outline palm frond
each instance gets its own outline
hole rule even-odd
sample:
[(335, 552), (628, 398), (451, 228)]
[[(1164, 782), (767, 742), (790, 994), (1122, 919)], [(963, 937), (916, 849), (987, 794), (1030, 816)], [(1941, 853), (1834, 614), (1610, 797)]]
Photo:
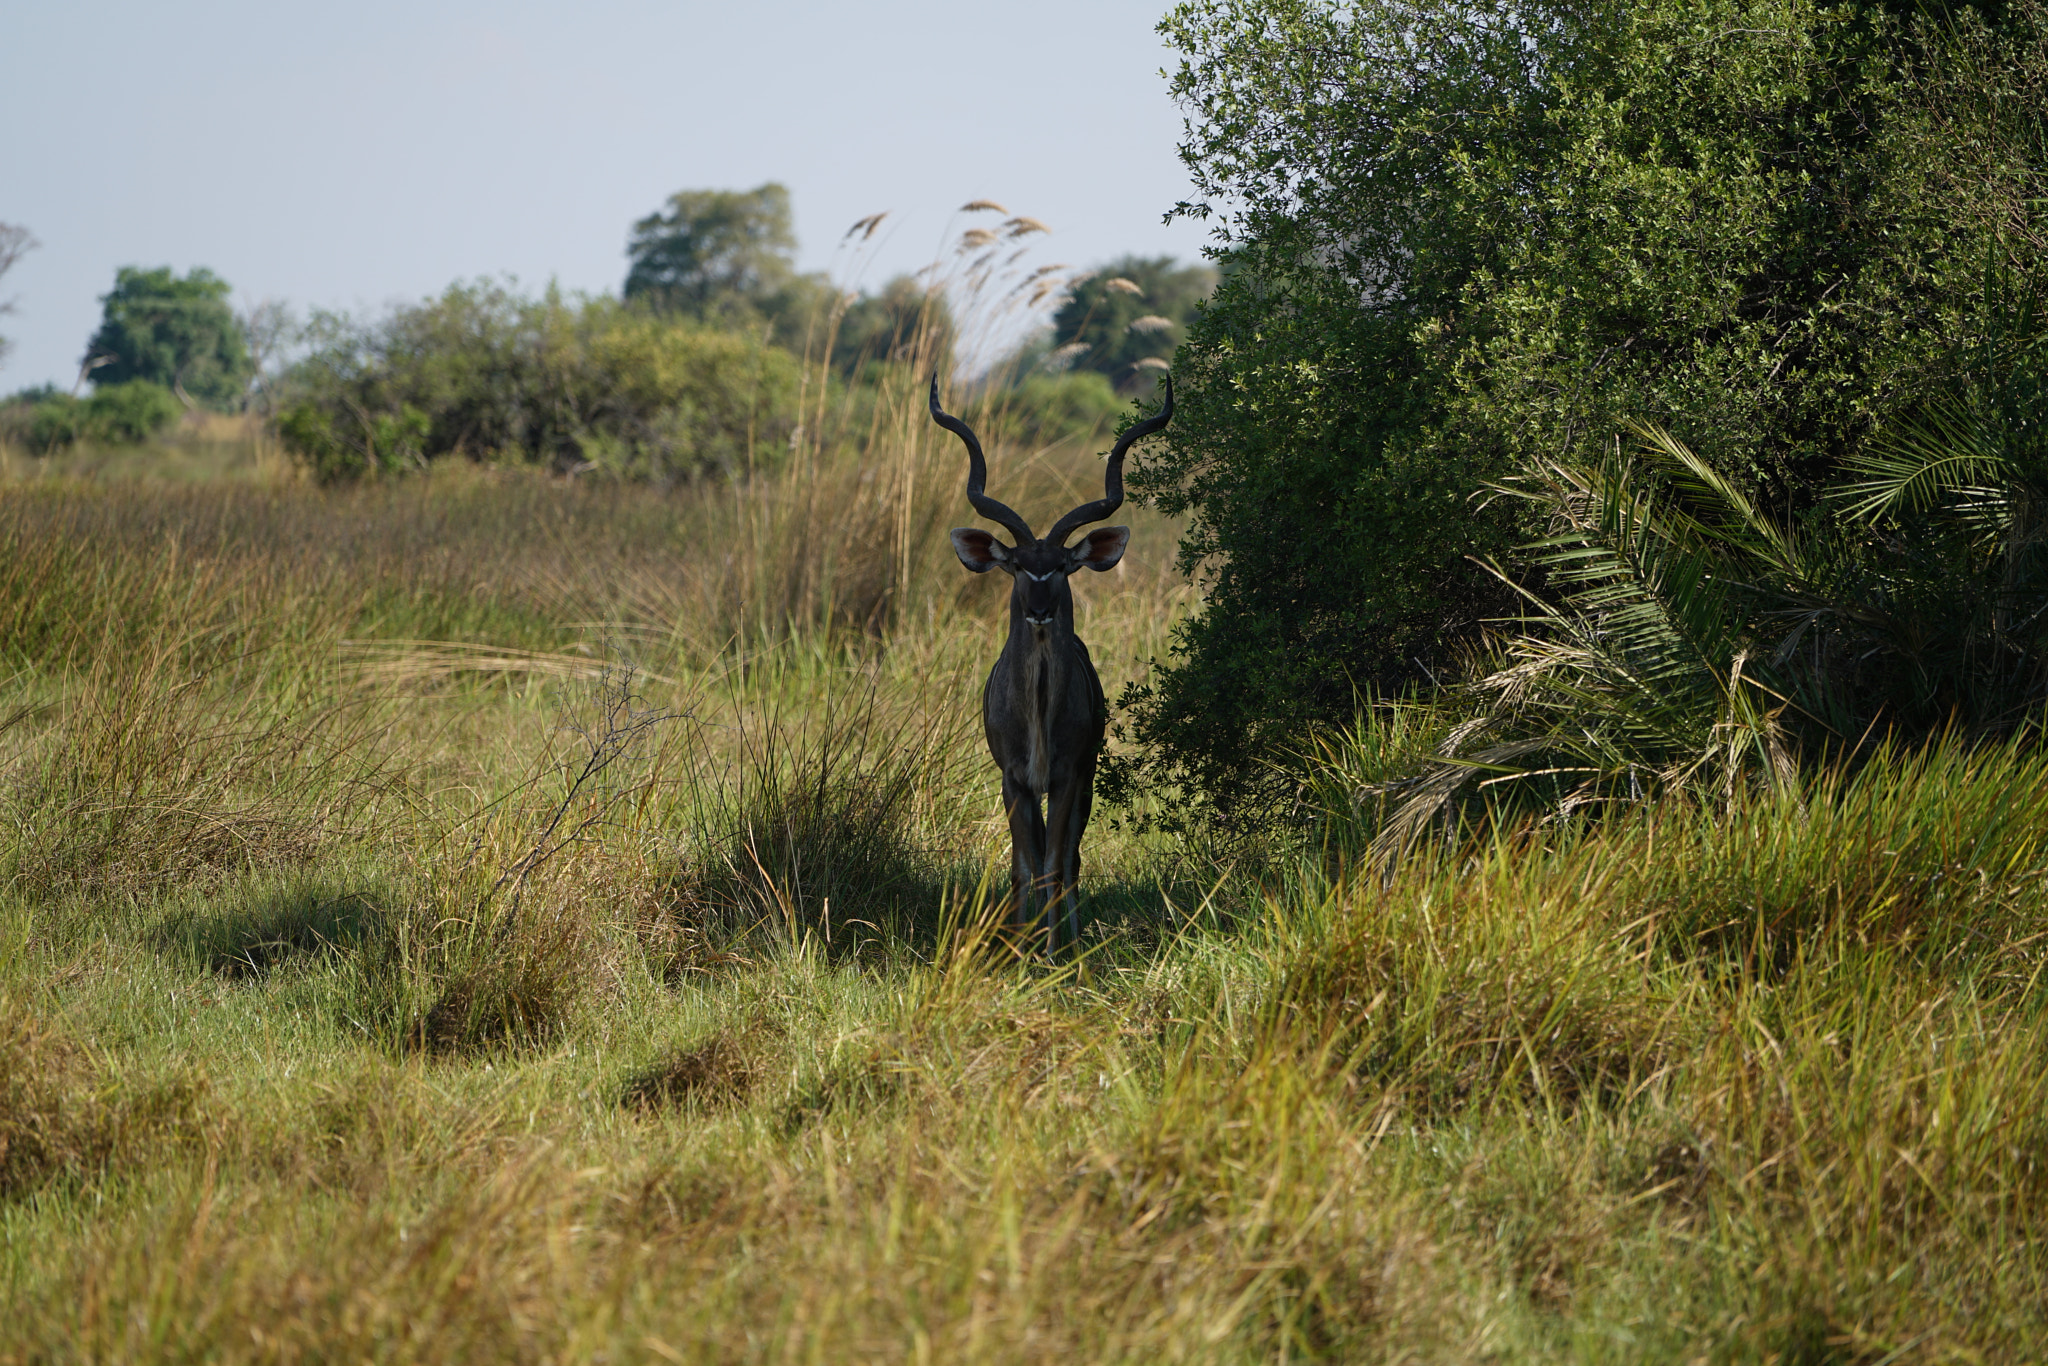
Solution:
[[(1928, 510), (1953, 497), (1988, 508), (1999, 500), (1986, 497), (2019, 482), (2023, 474), (2007, 456), (2001, 441), (1970, 411), (1953, 404), (1929, 408), (1919, 420), (1902, 421), (1846, 462), (1852, 471), (1864, 477), (1830, 491), (1848, 517), (1865, 522)], [(1994, 517), (1979, 520), (1989, 529), (2000, 525)]]

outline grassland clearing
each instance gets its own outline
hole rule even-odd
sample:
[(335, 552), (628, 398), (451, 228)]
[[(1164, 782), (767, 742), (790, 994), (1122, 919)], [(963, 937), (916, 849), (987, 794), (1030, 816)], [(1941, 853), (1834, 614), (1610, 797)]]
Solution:
[[(0, 506), (0, 1266), (0, 1360), (1598, 1360), (1963, 1361), (2038, 1357), (2048, 1276), (2048, 1019), (2039, 977), (2048, 913), (2048, 762), (2023, 751), (1936, 749), (1725, 811), (1668, 804), (1596, 826), (1511, 831), (1413, 856), (1385, 877), (1351, 866), (1329, 813), (1302, 847), (1235, 852), (1176, 845), (1097, 821), (1087, 847), (1091, 952), (1058, 968), (1015, 959), (985, 928), (1007, 836), (974, 717), (1001, 626), (1001, 586), (958, 572), (942, 533), (963, 518), (954, 452), (920, 438), (884, 462), (828, 460), (773, 483), (650, 489), (480, 468), (319, 490), (250, 455), (244, 479), (182, 482), (51, 474), (12, 456)], [(1158, 653), (1193, 594), (1168, 573), (1174, 529), (1139, 509), (1126, 565), (1077, 592), (1081, 625), (1111, 695)], [(1094, 471), (1085, 450), (995, 455), (1014, 506), (1071, 505)]]

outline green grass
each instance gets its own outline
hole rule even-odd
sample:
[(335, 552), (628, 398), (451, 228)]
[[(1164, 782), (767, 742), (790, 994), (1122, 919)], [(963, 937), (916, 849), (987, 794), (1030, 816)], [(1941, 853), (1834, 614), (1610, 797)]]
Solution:
[[(957, 571), (943, 545), (960, 475), (936, 444), (758, 489), (643, 490), (478, 470), (323, 492), (279, 476), (178, 485), (41, 473), (0, 485), (0, 1277), (0, 1361), (783, 1361), (2009, 1361), (2043, 1357), (2048, 1273), (2047, 760), (2012, 748), (1905, 753), (1726, 811), (1666, 803), (1595, 824), (1508, 831), (1371, 869), (1366, 789), (1431, 729), (1409, 714), (1325, 757), (1314, 846), (1234, 863), (1097, 824), (1087, 846), (1091, 952), (1061, 967), (1017, 960), (986, 927), (1007, 839), (974, 705), (999, 636), (1000, 586)], [(1190, 595), (1167, 575), (1174, 529), (1139, 511), (1129, 567), (1081, 587), (1081, 626), (1112, 693), (1157, 653)], [(1085, 453), (1049, 452), (1022, 478), (996, 453), (997, 484), (1034, 512), (1093, 474)]]

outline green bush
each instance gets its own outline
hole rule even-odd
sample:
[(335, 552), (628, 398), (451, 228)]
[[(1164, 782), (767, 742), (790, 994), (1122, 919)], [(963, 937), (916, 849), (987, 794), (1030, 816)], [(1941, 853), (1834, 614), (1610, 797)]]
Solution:
[(101, 385), (84, 405), (87, 433), (96, 439), (113, 444), (141, 444), (173, 424), (183, 412), (183, 406), (170, 389), (147, 380), (133, 380), (124, 383)]
[(1125, 256), (1098, 267), (1080, 279), (1054, 317), (1050, 343), (1055, 357), (1074, 369), (1098, 372), (1127, 393), (1148, 393), (1157, 376), (1149, 372), (1171, 356), (1204, 299), (1215, 289), (1219, 275), (1213, 267), (1199, 264), (1183, 265), (1168, 257)]
[(1033, 374), (1011, 388), (991, 391), (978, 402), (979, 420), (1010, 440), (1040, 447), (1062, 439), (1089, 440), (1111, 429), (1127, 408), (1107, 377), (1097, 372), (1084, 370), (1060, 374)]
[(1316, 726), (1348, 723), (1362, 697), (1432, 689), (1467, 665), (1491, 619), (1514, 612), (1516, 597), (1475, 563), (1493, 556), (1521, 586), (1545, 596), (1545, 567), (1515, 549), (1543, 535), (1542, 511), (1491, 492), (1545, 461), (1595, 467), (1635, 420), (1664, 427), (1771, 519), (1829, 521), (1822, 496), (1886, 428), (1949, 391), (1991, 340), (1984, 261), (1995, 255), (2024, 295), (2041, 282), (2034, 236), (2048, 192), (2048, 11), (2036, 0), (2002, 6), (1995, 24), (1966, 9), (1938, 22), (1870, 4), (1777, 0), (1597, 4), (1188, 0), (1163, 25), (1185, 56), (1175, 87), (1192, 120), (1184, 153), (1198, 192), (1187, 213), (1217, 216), (1226, 277), (1175, 358), (1181, 408), (1172, 428), (1135, 457), (1131, 486), (1192, 519), (1181, 560), (1211, 576), (1207, 610), (1180, 630), (1176, 654), (1128, 704), (1126, 728), (1150, 748), (1142, 778), (1196, 789), (1237, 811), (1258, 807), (1269, 760), (1300, 748)]
[(74, 443), (87, 435), (85, 404), (69, 394), (54, 392), (13, 406), (9, 422), (10, 432), (32, 452), (42, 454)]
[(370, 473), (394, 473), (419, 466), (424, 457), (424, 444), (432, 426), (426, 415), (409, 403), (401, 402), (397, 412), (359, 413), (344, 415), (340, 432), (334, 410), (309, 399), (287, 408), (278, 419), (279, 436), (287, 447), (307, 462), (321, 482), (349, 481)]
[(90, 398), (82, 401), (49, 386), (15, 395), (0, 412), (0, 433), (40, 455), (84, 440), (115, 445), (141, 445), (177, 421), (184, 407), (170, 390), (147, 380), (101, 386)]
[(315, 320), (316, 350), (287, 377), (279, 429), (283, 441), (326, 479), (394, 471), (450, 455), (546, 464), (560, 470), (595, 468), (662, 481), (773, 464), (781, 458), (795, 429), (800, 366), (791, 354), (754, 337), (660, 316), (603, 298), (569, 302), (553, 291), (534, 300), (493, 284), (454, 285), (437, 299), (399, 309), (372, 327), (330, 317)]

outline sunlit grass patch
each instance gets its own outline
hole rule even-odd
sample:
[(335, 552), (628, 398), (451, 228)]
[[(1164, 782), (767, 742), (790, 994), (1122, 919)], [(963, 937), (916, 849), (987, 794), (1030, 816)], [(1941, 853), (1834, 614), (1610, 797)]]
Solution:
[[(1006, 829), (975, 720), (1002, 604), (951, 562), (911, 563), (913, 608), (870, 630), (789, 589), (796, 610), (731, 614), (797, 532), (722, 489), (628, 496), (489, 471), (353, 490), (2, 489), (21, 548), (0, 710), (0, 870), (1, 1359), (726, 1360), (1509, 1360), (2026, 1359), (2040, 1354), (2048, 1094), (2042, 1090), (2042, 764), (2022, 750), (1937, 747), (1714, 810), (1681, 803), (1437, 842), (1390, 866), (1363, 859), (1377, 782), (1430, 735), (1430, 716), (1331, 764), (1322, 824), (1260, 850), (1206, 849), (1095, 823), (1085, 855), (1093, 926), (1075, 962), (1020, 955), (998, 932)], [(1162, 572), (1168, 534), (1155, 527), (1157, 556), (1082, 589), (1081, 629), (1112, 690), (1161, 650), (1188, 594)]]

